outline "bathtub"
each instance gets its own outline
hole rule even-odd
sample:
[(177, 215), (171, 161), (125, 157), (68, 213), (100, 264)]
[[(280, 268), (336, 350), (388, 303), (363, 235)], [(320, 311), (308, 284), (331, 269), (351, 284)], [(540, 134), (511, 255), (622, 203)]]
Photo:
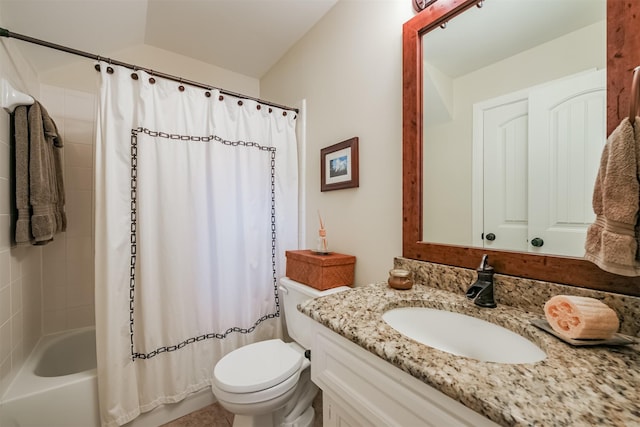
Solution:
[(83, 328), (42, 337), (28, 358), (12, 383), (0, 404), (0, 425), (8, 427), (86, 427), (99, 426), (96, 367), (95, 332), (94, 328)]
[[(100, 427), (96, 366), (95, 329), (91, 327), (67, 331), (42, 337), (26, 361), (0, 402), (0, 427)], [(213, 394), (208, 387), (190, 395), (182, 401), (171, 405), (163, 405), (138, 417), (125, 427), (156, 427), (215, 402)]]

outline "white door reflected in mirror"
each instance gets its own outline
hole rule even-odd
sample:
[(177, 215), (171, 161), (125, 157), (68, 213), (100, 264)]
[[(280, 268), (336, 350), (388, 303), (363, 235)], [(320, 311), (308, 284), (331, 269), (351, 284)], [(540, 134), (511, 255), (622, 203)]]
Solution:
[(583, 255), (587, 228), (595, 218), (591, 204), (593, 189), (602, 150), (606, 141), (606, 75), (604, 70), (593, 70), (474, 105), (473, 178), (473, 245), (496, 249), (516, 250), (578, 257)]

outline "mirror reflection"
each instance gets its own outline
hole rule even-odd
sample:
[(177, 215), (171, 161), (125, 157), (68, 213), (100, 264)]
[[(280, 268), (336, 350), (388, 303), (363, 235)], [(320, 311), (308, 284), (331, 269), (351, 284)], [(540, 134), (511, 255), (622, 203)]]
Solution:
[(423, 139), (423, 189), (423, 240), (427, 242), (583, 257), (586, 228), (595, 218), (591, 206), (592, 191), (602, 150), (606, 140), (606, 0), (486, 0), (481, 8), (473, 8), (448, 22), (445, 29), (436, 29), (423, 36)]

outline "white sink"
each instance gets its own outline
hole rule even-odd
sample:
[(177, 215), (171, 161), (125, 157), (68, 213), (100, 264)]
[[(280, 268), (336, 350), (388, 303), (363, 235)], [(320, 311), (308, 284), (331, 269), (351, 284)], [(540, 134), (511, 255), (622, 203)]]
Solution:
[(404, 307), (390, 310), (384, 313), (382, 317), (385, 322), (402, 334), (414, 340), (426, 345), (455, 355), (468, 357), (481, 361), (511, 364), (533, 363), (546, 359), (546, 354), (536, 345), (524, 337), (498, 325), (473, 317), (458, 313), (422, 307)]

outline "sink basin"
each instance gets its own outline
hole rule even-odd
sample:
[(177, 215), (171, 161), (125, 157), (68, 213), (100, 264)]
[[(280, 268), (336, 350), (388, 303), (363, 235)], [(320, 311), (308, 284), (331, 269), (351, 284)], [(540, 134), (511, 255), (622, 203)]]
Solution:
[(455, 355), (468, 357), (481, 361), (511, 364), (533, 363), (546, 359), (546, 354), (536, 345), (524, 337), (498, 325), (473, 317), (458, 313), (422, 307), (404, 307), (390, 310), (384, 313), (382, 317), (385, 322), (402, 334), (414, 340), (426, 345)]

